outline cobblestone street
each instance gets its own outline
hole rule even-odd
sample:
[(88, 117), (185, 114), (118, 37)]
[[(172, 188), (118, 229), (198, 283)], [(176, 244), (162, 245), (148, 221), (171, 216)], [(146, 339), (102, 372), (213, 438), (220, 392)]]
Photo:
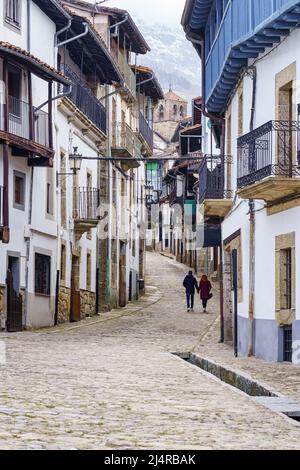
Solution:
[(152, 253), (147, 256), (149, 294), (140, 303), (75, 325), (66, 324), (53, 329), (13, 334), (2, 333), (0, 339), (6, 343), (7, 355), (6, 365), (0, 365), (0, 449), (122, 449), (126, 448), (195, 449), (260, 449), (300, 449), (300, 428), (296, 423), (257, 404), (250, 398), (171, 354), (198, 349), (207, 332), (216, 324), (217, 312), (201, 313), (199, 299), (194, 313), (187, 313), (182, 285), (184, 267), (171, 259)]

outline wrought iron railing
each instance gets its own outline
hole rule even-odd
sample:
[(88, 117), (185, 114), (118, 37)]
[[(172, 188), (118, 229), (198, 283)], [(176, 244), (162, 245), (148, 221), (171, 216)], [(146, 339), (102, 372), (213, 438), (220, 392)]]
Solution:
[(226, 188), (225, 179), (225, 165), (232, 165), (232, 156), (223, 156), (207, 155), (203, 157), (202, 162), (200, 166), (199, 175), (199, 203), (201, 203), (206, 199), (230, 199), (232, 196), (232, 191)]
[(296, 121), (270, 121), (238, 139), (238, 153), (237, 186), (240, 188), (254, 183), (270, 176), (278, 176), (287, 177), (300, 176), (299, 146), (300, 128), (300, 123)]
[[(35, 107), (31, 107), (28, 103), (12, 96), (8, 96), (8, 131), (9, 133), (28, 140), (31, 140), (46, 147), (49, 147), (49, 125), (48, 114), (41, 110), (37, 111)], [(0, 93), (0, 129), (4, 130), (5, 120), (4, 111), (5, 113), (4, 100), (4, 95)], [(33, 124), (33, 134), (30, 136), (30, 125), (31, 119)]]
[(151, 129), (150, 125), (141, 112), (139, 114), (139, 132), (141, 136), (142, 136), (149, 146), (152, 151), (153, 149), (153, 129)]
[(84, 188), (80, 187), (73, 189), (73, 219), (79, 221), (77, 220), (98, 221), (98, 210), (100, 203), (100, 191), (95, 188)]
[(189, 158), (191, 158), (193, 159), (188, 162), (188, 170), (191, 172), (199, 172), (200, 166), (204, 158), (204, 156), (202, 152), (196, 152), (188, 155)]
[(139, 157), (141, 150), (141, 145), (137, 138), (135, 134), (128, 124), (124, 123), (116, 123), (113, 125), (112, 140), (112, 147), (121, 151), (126, 151), (130, 156), (135, 157)]
[(72, 90), (68, 97), (100, 130), (106, 134), (106, 110), (102, 103), (99, 101), (92, 91), (77, 75), (68, 65), (64, 65), (60, 68), (66, 76), (71, 80), (72, 84)]
[(3, 186), (0, 186), (0, 227), (3, 227), (4, 223), (3, 214), (3, 196), (4, 190)]

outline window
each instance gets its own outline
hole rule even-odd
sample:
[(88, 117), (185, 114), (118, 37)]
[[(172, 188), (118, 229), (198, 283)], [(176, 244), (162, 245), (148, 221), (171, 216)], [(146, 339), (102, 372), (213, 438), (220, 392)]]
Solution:
[(35, 255), (35, 293), (50, 296), (50, 288), (51, 280), (50, 282), (51, 268), (51, 257), (37, 253)]
[(86, 288), (87, 290), (91, 290), (91, 253), (89, 252), (87, 252), (86, 267)]
[(162, 119), (164, 118), (164, 106), (161, 104), (159, 108), (159, 118)]
[(60, 275), (61, 281), (65, 281), (66, 279), (66, 247), (63, 243), (61, 246), (61, 260), (60, 271)]
[(21, 118), (22, 114), (21, 113), (21, 100), (22, 78), (22, 74), (20, 69), (12, 67), (8, 67), (8, 86), (9, 104), (9, 114), (17, 118)]
[(22, 210), (26, 209), (25, 208), (25, 174), (22, 173), (17, 171), (14, 171), (14, 208)]
[(46, 205), (47, 209), (47, 213), (50, 214), (51, 212), (51, 184), (49, 183), (47, 183), (47, 197), (46, 195), (47, 200)]
[(46, 213), (49, 215), (53, 215), (53, 187), (52, 180), (53, 176), (51, 171), (52, 170), (48, 168), (47, 171), (47, 176), (46, 195)]
[(180, 109), (180, 117), (184, 117), (184, 108), (181, 104)]
[(290, 310), (292, 307), (292, 252), (291, 247), (287, 249), (281, 250), (281, 277), (282, 285), (281, 306), (281, 310)]
[(19, 0), (6, 0), (5, 7), (5, 21), (19, 28), (21, 24), (21, 1)]
[(178, 108), (176, 104), (174, 105), (173, 106), (173, 113), (174, 117), (176, 117), (178, 112)]
[(293, 346), (292, 332), (292, 328), (291, 326), (287, 326), (283, 328), (283, 361), (288, 362), (292, 362)]

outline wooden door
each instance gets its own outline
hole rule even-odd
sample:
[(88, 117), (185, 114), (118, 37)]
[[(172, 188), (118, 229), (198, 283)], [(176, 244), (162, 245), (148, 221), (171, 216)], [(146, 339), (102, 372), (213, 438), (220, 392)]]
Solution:
[(8, 268), (6, 281), (7, 299), (7, 332), (15, 332), (22, 331), (22, 297), (19, 291), (19, 286), (18, 288), (19, 280), (19, 262), (19, 258), (9, 258), (9, 264)]
[(81, 311), (80, 292), (80, 287), (79, 283), (80, 271), (79, 256), (72, 256), (72, 266), (71, 287), (71, 291), (70, 314), (70, 322), (78, 322), (81, 320), (80, 309)]
[(124, 242), (120, 242), (120, 246), (119, 265), (119, 306), (121, 307), (125, 307), (126, 305), (126, 245)]

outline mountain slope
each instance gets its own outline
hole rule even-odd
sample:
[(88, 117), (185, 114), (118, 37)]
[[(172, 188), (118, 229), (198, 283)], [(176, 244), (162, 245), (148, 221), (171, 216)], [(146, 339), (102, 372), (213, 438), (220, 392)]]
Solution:
[(194, 97), (201, 95), (201, 84), (200, 59), (192, 45), (186, 38), (181, 27), (175, 28), (169, 28), (164, 25), (154, 24), (151, 25), (139, 19), (137, 22), (143, 34), (151, 48), (151, 52), (144, 56), (139, 56), (139, 63), (153, 68), (164, 90), (168, 91), (170, 84), (175, 92), (189, 101)]

